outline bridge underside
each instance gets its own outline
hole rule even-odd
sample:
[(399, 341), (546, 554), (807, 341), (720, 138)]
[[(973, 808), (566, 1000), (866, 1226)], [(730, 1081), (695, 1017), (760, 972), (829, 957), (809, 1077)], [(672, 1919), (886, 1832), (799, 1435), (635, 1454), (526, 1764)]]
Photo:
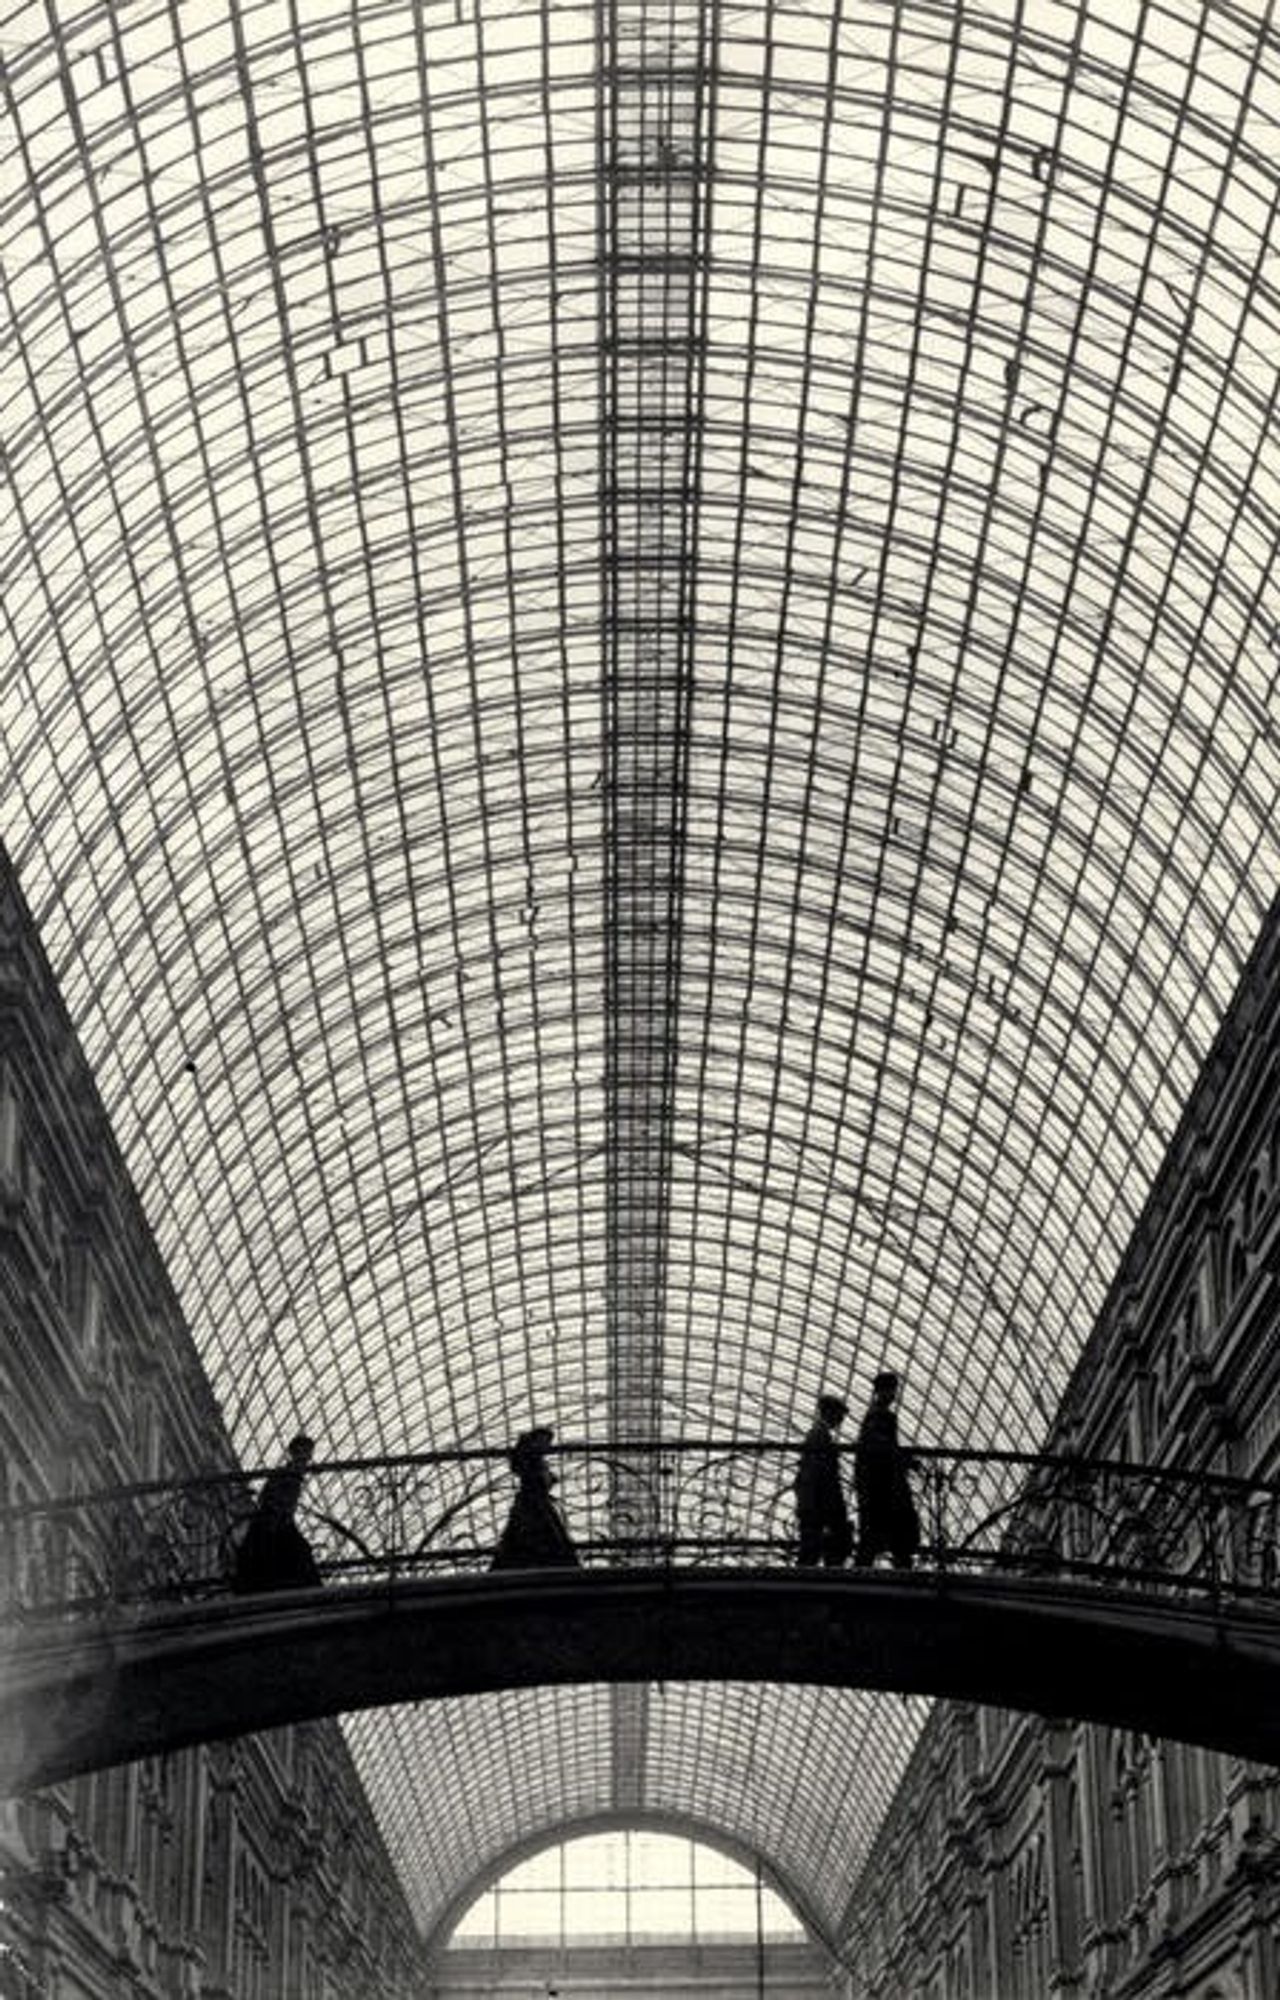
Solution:
[(105, 1624), (31, 1628), (0, 1655), (0, 1793), (10, 1793), (137, 1757), (315, 1717), (415, 1700), (545, 1684), (736, 1680), (868, 1688), (951, 1697), (1143, 1730), (1266, 1761), (1280, 1762), (1280, 1617), (1267, 1609), (1193, 1609), (1132, 1591), (1025, 1580), (759, 1571), (726, 1573), (655, 1571), (458, 1577), (428, 1583), (297, 1593), (171, 1608)]

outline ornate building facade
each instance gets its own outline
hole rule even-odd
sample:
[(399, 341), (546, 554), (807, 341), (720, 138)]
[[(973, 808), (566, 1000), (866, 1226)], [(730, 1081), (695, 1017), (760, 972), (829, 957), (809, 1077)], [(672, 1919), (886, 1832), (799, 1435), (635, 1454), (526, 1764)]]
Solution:
[[(848, 1910), (845, 1937), (852, 2000), (1041, 2000), (1050, 1994), (1118, 2000), (1273, 2000), (1280, 1991), (1280, 1775), (1218, 1754), (1127, 1732), (942, 1703), (935, 1709)], [(1051, 1448), (1174, 1467), (1280, 1479), (1280, 1349), (1275, 1340), (1280, 1273), (1280, 927), (1273, 911), (1060, 1413)]]
[[(421, 1993), (424, 1960), (415, 1927), (336, 1724), (323, 1722), (107, 1770), (0, 1807), (0, 1994), (8, 2000), (387, 2000)], [(233, 1459), (208, 1387), (8, 863), (0, 860), (0, 1470), (3, 1504), (230, 1468)], [(13, 1611), (21, 1578), (0, 1581)]]

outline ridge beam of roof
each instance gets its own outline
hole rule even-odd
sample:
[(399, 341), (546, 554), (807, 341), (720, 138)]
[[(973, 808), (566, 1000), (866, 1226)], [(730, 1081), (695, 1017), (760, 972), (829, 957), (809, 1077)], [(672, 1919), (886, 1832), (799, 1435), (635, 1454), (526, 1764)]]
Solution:
[[(663, 1323), (682, 897), (685, 756), (693, 623), (694, 511), (698, 481), (704, 203), (711, 13), (697, 0), (650, 8), (646, 0), (600, 0), (600, 269), (603, 407), (601, 480), (606, 761), (607, 995), (607, 1293), (610, 1426), (615, 1436), (656, 1437), (662, 1394)], [(616, 1494), (619, 1510), (650, 1521), (655, 1503), (648, 1492)]]
[(645, 1782), (649, 1720), (649, 1684), (640, 1682), (615, 1685), (612, 1690), (611, 1713), (611, 1748), (612, 1804), (615, 1811), (625, 1814), (641, 1812), (646, 1805)]
[[(606, 767), (606, 1035), (607, 1313), (609, 1422), (613, 1436), (637, 1439), (660, 1435), (668, 1220), (682, 902), (683, 849), (699, 448), (699, 372), (704, 349), (702, 272), (709, 121), (705, 118), (711, 12), (700, 0), (671, 0), (659, 10), (643, 0), (597, 0), (601, 57), (599, 145), (602, 410), (601, 525)], [(613, 1692), (611, 1757), (614, 1806), (639, 1809), (644, 1803), (649, 1690), (641, 1685)], [(652, 1483), (613, 1472), (612, 1509), (619, 1527), (654, 1529), (661, 1503)]]

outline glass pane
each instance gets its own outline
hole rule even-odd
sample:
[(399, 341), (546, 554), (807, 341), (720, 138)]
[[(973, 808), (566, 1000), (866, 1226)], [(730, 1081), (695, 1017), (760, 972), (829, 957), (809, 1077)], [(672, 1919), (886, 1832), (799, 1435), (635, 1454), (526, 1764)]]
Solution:
[(749, 1878), (749, 1872), (736, 1860), (708, 1846), (699, 1844), (693, 1848), (693, 1863), (695, 1880), (700, 1889), (709, 1886), (739, 1885)]
[(630, 1880), (636, 1885), (672, 1886), (690, 1882), (693, 1870), (693, 1844), (674, 1836), (639, 1830), (629, 1836)]
[(694, 1924), (693, 1894), (691, 1888), (652, 1888), (648, 1889), (633, 1889), (630, 1902), (630, 1923), (632, 1938), (653, 1937), (685, 1938), (693, 1936)]
[(561, 1899), (557, 1891), (524, 1890), (508, 1891), (500, 1890), (498, 1895), (499, 1941), (505, 1943), (520, 1938), (560, 1938), (562, 1924)]
[(705, 1940), (721, 1936), (755, 1936), (757, 1927), (757, 1906), (754, 1885), (745, 1888), (735, 1887), (708, 1888), (699, 1892), (697, 1904), (697, 1925), (699, 1937)]
[(502, 1878), (501, 1888), (505, 1895), (532, 1890), (559, 1888), (562, 1876), (564, 1850), (557, 1846), (535, 1854), (516, 1866)]
[(569, 1842), (562, 1848), (565, 1884), (569, 1887), (600, 1888), (624, 1886), (628, 1878), (629, 1851), (628, 1836), (624, 1831), (593, 1836)]
[(565, 1922), (566, 1936), (626, 1939), (628, 1899), (625, 1890), (601, 1889), (597, 1890), (576, 1890), (567, 1893), (565, 1901)]

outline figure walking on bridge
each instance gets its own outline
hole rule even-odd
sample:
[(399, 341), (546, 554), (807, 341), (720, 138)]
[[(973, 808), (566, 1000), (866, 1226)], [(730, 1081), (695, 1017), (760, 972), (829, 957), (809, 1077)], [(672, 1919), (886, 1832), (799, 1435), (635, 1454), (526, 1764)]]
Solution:
[(322, 1580), (309, 1544), (296, 1525), (295, 1516), (306, 1474), (314, 1454), (314, 1441), (302, 1433), (289, 1442), (287, 1464), (266, 1476), (249, 1525), (236, 1553), (232, 1588), (239, 1593), (318, 1586)]
[(838, 1567), (846, 1563), (853, 1543), (847, 1504), (841, 1480), (835, 1433), (847, 1414), (847, 1405), (841, 1398), (826, 1394), (818, 1398), (817, 1417), (802, 1443), (795, 1483), (799, 1548), (797, 1558), (798, 1565)]
[(895, 1569), (909, 1569), (920, 1544), (920, 1524), (907, 1476), (911, 1456), (899, 1446), (894, 1405), (900, 1380), (896, 1374), (887, 1370), (874, 1377), (872, 1401), (861, 1423), (855, 1456), (855, 1491), (858, 1513), (858, 1535), (855, 1562), (858, 1567), (870, 1567), (879, 1553), (888, 1552)]
[(549, 1426), (538, 1426), (519, 1435), (508, 1458), (518, 1483), (517, 1492), (490, 1565), (490, 1569), (579, 1566), (578, 1554), (551, 1495), (556, 1479), (546, 1460), (555, 1435)]

